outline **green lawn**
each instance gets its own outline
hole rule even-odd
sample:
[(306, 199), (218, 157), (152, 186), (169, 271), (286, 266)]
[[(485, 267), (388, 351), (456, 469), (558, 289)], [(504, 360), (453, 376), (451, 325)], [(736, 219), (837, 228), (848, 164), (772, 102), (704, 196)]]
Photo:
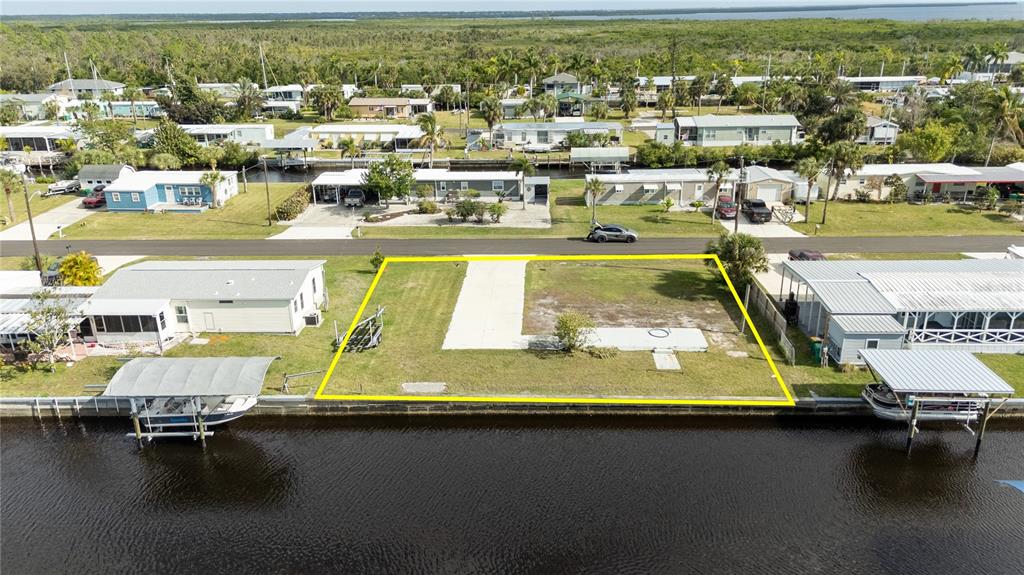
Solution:
[[(182, 344), (167, 351), (166, 357), (201, 357), (239, 355), (243, 356), (258, 355), (281, 356), (272, 364), (265, 381), (264, 393), (279, 393), (284, 374), (292, 374), (326, 369), (333, 353), (334, 320), (338, 321), (339, 329), (345, 331), (374, 275), (368, 257), (328, 257), (326, 267), (330, 305), (324, 313), (324, 321), (319, 328), (307, 327), (298, 336), (243, 334), (202, 334), (211, 341), (203, 346)], [(37, 370), (24, 370), (11, 366), (0, 367), (0, 396), (54, 396), (87, 395), (99, 393), (103, 388), (86, 388), (85, 385), (105, 385), (121, 363), (116, 357), (88, 357), (69, 367), (60, 363), (52, 374), (43, 365)], [(290, 381), (290, 393), (304, 394), (318, 386), (324, 374), (316, 374)]]
[[(572, 355), (534, 350), (440, 350), (466, 269), (466, 264), (436, 263), (405, 263), (389, 265), (370, 303), (387, 307), (384, 343), (378, 349), (343, 355), (327, 388), (326, 393), (400, 394), (402, 382), (422, 381), (445, 382), (450, 395), (574, 396), (578, 397), (621, 396), (637, 397), (782, 396), (780, 391), (750, 335), (740, 336), (732, 318), (738, 313), (723, 284), (713, 273), (697, 263), (664, 261), (637, 263), (595, 263), (535, 262), (528, 265), (526, 310), (528, 332), (546, 332), (537, 322), (549, 321), (562, 303), (589, 311), (604, 325), (624, 325), (637, 321), (668, 325), (686, 318), (706, 324), (715, 343), (708, 353), (678, 353), (684, 368), (679, 372), (655, 370), (650, 352), (618, 352), (599, 358), (583, 351)], [(732, 358), (725, 354), (729, 351), (748, 351), (750, 357)]]
[[(829, 201), (827, 223), (818, 230), (818, 235), (839, 236), (893, 236), (926, 235), (1006, 235), (1020, 234), (1024, 229), (1024, 224), (1001, 214), (945, 204), (922, 205)], [(822, 200), (811, 205), (810, 222), (790, 225), (795, 229), (809, 235), (815, 235), (815, 223), (820, 223), (824, 204)], [(799, 206), (801, 214), (804, 206)]]
[[(284, 229), (279, 225), (267, 226), (267, 202), (264, 184), (251, 182), (246, 193), (240, 192), (227, 201), (223, 208), (208, 210), (200, 214), (178, 213), (114, 213), (102, 211), (64, 230), (65, 237), (73, 239), (257, 239), (280, 233)], [(272, 209), (302, 185), (297, 183), (271, 183), (270, 188)]]
[[(47, 184), (30, 184), (29, 189), (31, 206), (34, 217), (66, 203), (81, 201), (81, 197), (74, 195), (60, 195), (44, 197), (38, 195), (32, 196), (35, 192), (46, 190)], [(27, 218), (24, 194), (19, 190), (11, 198), (14, 210), (14, 218), (12, 222), (6, 195), (0, 203), (0, 215), (7, 224), (0, 224), (0, 231), (9, 226), (25, 222)]]
[[(487, 237), (492, 238), (515, 237), (583, 237), (589, 231), (592, 210), (584, 204), (583, 179), (557, 179), (552, 181), (549, 200), (552, 226), (546, 229), (528, 228), (504, 228), (492, 227), (485, 224), (471, 227), (431, 227), (393, 226), (365, 227), (361, 230), (365, 238), (424, 238), (447, 237)], [(637, 230), (641, 237), (714, 237), (721, 226), (714, 224), (706, 212), (675, 212), (665, 213), (659, 205), (639, 206), (597, 206), (596, 213), (598, 221), (605, 223), (617, 223)], [(511, 209), (516, 209), (516, 202), (511, 202)]]

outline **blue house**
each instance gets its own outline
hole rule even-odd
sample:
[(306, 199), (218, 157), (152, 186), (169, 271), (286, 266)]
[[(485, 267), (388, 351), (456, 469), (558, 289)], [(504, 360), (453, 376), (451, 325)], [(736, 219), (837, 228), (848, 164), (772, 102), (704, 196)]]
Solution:
[(237, 171), (220, 171), (224, 179), (213, 189), (201, 181), (206, 171), (139, 171), (121, 177), (105, 188), (104, 193), (106, 197), (108, 211), (125, 212), (163, 211), (174, 212), (201, 212), (215, 205), (219, 207), (238, 192)]

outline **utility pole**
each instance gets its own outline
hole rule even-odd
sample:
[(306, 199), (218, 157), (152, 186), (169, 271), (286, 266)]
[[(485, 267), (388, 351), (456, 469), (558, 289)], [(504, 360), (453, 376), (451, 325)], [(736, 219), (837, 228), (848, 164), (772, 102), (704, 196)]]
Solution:
[(264, 177), (266, 194), (267, 205), (267, 209), (268, 227), (273, 225), (272, 217), (270, 192), (268, 174), (266, 159), (264, 157), (262, 160)]
[(738, 228), (741, 211), (742, 202), (745, 195), (745, 187), (746, 173), (744, 165), (744, 157), (740, 156), (739, 178), (736, 189), (736, 197), (735, 199), (737, 211), (734, 220), (734, 234), (738, 233)]
[(22, 174), (23, 184), (23, 188), (26, 206), (27, 219), (29, 223), (36, 267), (41, 279), (43, 274), (42, 263), (38, 247), (37, 239), (34, 226), (33, 217), (31, 209), (27, 175)]

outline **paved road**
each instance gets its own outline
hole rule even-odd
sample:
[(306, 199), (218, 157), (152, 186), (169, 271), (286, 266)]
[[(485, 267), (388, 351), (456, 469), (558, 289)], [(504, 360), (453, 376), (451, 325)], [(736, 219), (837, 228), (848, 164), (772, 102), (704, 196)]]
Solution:
[[(386, 255), (530, 254), (626, 254), (649, 253), (702, 253), (708, 240), (704, 238), (669, 238), (645, 239), (635, 244), (595, 244), (576, 239), (550, 239), (407, 239), (351, 240), (50, 240), (40, 242), (40, 250), (45, 253), (64, 254), (68, 245), (73, 251), (84, 250), (96, 255), (184, 256), (315, 256), (372, 254), (377, 247)], [(828, 253), (911, 252), (1003, 252), (1011, 244), (1024, 244), (1024, 235), (1008, 236), (867, 237), (858, 238), (840, 237), (764, 238), (768, 253), (781, 253), (793, 248), (812, 248)], [(31, 241), (1, 241), (0, 256), (23, 256), (32, 254)]]

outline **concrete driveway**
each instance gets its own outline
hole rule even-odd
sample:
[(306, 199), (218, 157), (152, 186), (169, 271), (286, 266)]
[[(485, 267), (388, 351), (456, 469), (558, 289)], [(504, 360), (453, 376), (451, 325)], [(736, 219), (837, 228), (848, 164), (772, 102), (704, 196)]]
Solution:
[[(65, 228), (93, 214), (96, 210), (89, 210), (81, 207), (81, 200), (76, 198), (64, 204), (42, 213), (34, 215), (33, 219), (37, 240), (44, 240), (56, 233), (61, 228)], [(31, 240), (31, 232), (29, 224), (26, 220), (0, 232), (0, 240)]]
[[(739, 222), (738, 231), (755, 237), (764, 238), (772, 238), (776, 237), (785, 238), (797, 238), (806, 237), (805, 235), (792, 229), (789, 226), (776, 221), (764, 223), (751, 223), (745, 215), (738, 214)], [(735, 223), (733, 220), (718, 220), (722, 227), (729, 232), (734, 231)]]

